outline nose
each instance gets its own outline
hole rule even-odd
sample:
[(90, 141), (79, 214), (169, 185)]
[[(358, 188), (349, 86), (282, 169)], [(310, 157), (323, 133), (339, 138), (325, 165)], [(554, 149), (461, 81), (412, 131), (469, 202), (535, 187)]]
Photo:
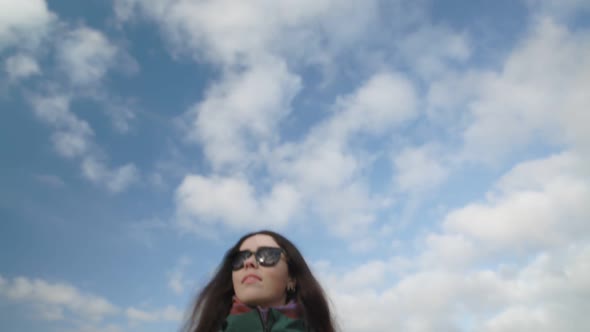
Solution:
[(256, 260), (255, 255), (251, 255), (251, 256), (247, 258), (244, 262), (244, 269), (249, 268), (257, 268), (258, 266), (258, 264)]

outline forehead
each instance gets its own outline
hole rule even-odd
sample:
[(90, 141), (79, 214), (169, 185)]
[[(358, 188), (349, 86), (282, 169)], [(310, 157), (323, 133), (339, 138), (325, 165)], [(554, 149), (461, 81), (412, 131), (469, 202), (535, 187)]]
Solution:
[(281, 247), (277, 243), (271, 236), (264, 234), (256, 234), (246, 239), (240, 246), (239, 250), (256, 250), (260, 247)]

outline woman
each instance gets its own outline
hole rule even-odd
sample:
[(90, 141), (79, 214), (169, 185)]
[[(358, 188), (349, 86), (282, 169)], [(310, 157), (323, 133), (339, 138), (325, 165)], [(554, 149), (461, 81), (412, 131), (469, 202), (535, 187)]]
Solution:
[(205, 286), (197, 298), (191, 315), (184, 328), (184, 332), (195, 332), (240, 331), (244, 332), (265, 331), (277, 332), (282, 331), (294, 332), (298, 331), (335, 332), (328, 304), (321, 286), (314, 277), (298, 249), (288, 240), (275, 232), (267, 231), (260, 231), (245, 235), (228, 251), (212, 280)]

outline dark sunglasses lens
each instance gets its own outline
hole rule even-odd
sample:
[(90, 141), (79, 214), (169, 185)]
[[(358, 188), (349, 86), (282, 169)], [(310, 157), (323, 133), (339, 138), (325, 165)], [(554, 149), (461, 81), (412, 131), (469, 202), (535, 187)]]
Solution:
[(257, 260), (258, 261), (260, 265), (267, 267), (276, 265), (279, 261), (281, 256), (282, 250), (279, 248), (260, 248), (256, 254)]
[(241, 269), (244, 265), (245, 260), (252, 255), (252, 252), (248, 251), (242, 251), (235, 254), (233, 259), (232, 262), (232, 266), (233, 270), (237, 270)]

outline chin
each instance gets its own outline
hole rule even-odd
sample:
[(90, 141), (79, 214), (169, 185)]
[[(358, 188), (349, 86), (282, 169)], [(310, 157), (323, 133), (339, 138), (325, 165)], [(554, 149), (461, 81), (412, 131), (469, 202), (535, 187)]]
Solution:
[(242, 302), (248, 305), (257, 306), (267, 302), (267, 300), (258, 296), (249, 296), (245, 295), (243, 299), (240, 299)]
[(251, 306), (260, 306), (263, 301), (258, 300), (260, 299), (254, 299), (248, 298), (244, 300), (241, 301), (244, 303)]
[(254, 292), (242, 292), (238, 297), (240, 300), (241, 301), (247, 304), (254, 302), (260, 302), (262, 299), (258, 296), (254, 294), (252, 293)]

